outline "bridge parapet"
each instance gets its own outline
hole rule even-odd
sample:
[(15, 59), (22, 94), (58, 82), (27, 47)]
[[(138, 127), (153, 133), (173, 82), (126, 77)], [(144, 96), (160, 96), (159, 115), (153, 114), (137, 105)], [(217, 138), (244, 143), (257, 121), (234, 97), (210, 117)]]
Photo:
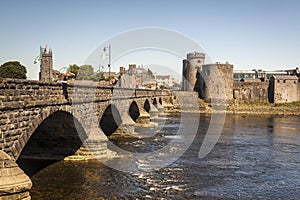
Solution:
[(7, 79), (0, 79), (0, 110), (21, 109), (27, 107), (35, 107), (70, 104), (73, 103), (85, 103), (95, 101), (107, 101), (112, 99), (136, 98), (160, 96), (169, 96), (171, 95), (170, 91), (164, 90), (156, 90), (136, 89), (122, 88), (104, 87), (98, 86), (96, 82), (79, 82), (75, 84), (51, 83), (47, 83), (29, 80)]
[[(95, 123), (100, 120), (104, 111), (109, 104), (114, 104), (119, 110), (121, 115), (128, 112), (129, 106), (133, 100), (139, 102), (139, 108), (142, 109), (147, 98), (152, 105), (152, 99), (155, 98), (167, 101), (172, 96), (172, 92), (167, 90), (155, 90), (101, 87), (95, 82), (82, 81), (75, 84), (53, 83), (47, 83), (29, 80), (7, 79), (0, 79), (0, 150), (2, 150), (16, 160), (20, 153), (34, 131), (48, 116), (57, 111), (64, 111), (69, 113), (76, 117), (79, 121), (83, 121), (88, 124), (82, 124), (83, 127), (89, 127), (92, 122)], [(93, 117), (96, 109), (98, 119)]]
[[(57, 111), (65, 111), (70, 113), (81, 121), (87, 122), (81, 126), (89, 127), (92, 122), (100, 119), (104, 111), (109, 104), (116, 104), (121, 113), (128, 112), (129, 106), (131, 101), (141, 99), (140, 108), (143, 108), (143, 104), (147, 98), (151, 102), (151, 98), (159, 98), (167, 100), (172, 93), (166, 90), (157, 90), (135, 89), (122, 88), (104, 87), (98, 86), (96, 82), (92, 82), (82, 81), (75, 84), (53, 83), (47, 83), (29, 80), (7, 79), (0, 79), (0, 150), (2, 150), (16, 160), (20, 153), (34, 131), (45, 118)], [(96, 109), (98, 119), (94, 119), (92, 114)], [(90, 120), (80, 120), (82, 119), (92, 119)]]

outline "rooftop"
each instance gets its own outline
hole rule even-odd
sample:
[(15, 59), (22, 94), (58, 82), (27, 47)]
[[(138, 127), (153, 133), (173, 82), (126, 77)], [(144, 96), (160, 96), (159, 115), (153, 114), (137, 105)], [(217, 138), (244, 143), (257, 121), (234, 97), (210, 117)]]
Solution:
[(273, 79), (280, 80), (298, 80), (298, 77), (296, 76), (273, 76), (275, 75), (271, 76), (275, 78)]

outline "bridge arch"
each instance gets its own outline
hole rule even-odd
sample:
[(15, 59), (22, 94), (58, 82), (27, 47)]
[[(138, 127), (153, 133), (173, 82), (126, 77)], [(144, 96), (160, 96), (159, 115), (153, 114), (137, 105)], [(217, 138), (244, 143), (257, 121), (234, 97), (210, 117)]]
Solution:
[(99, 122), (99, 126), (102, 130), (106, 136), (110, 136), (112, 134), (116, 131), (122, 122), (121, 116), (117, 108), (112, 104), (111, 104), (107, 106)]
[(137, 103), (135, 102), (137, 101), (132, 101), (129, 108), (129, 114), (133, 121), (136, 121), (140, 115), (140, 111)]
[(38, 119), (42, 119), (45, 118), (37, 127), (33, 132), (24, 146), (21, 151), (17, 160), (19, 166), (26, 174), (30, 176), (49, 165), (61, 160), (68, 156), (72, 155), (79, 149), (83, 142), (87, 137), (87, 135), (84, 129), (76, 118), (69, 112), (62, 110), (58, 110), (54, 112), (50, 112), (48, 116), (44, 115)]
[(162, 104), (162, 98), (160, 96), (158, 101), (161, 106)]
[(147, 113), (148, 112), (149, 113), (151, 109), (151, 107), (148, 99), (146, 99), (144, 103), (144, 106), (143, 106)]
[(172, 105), (174, 102), (173, 97), (171, 97), (173, 96), (169, 97), (169, 101)]
[(158, 103), (156, 98), (153, 98), (152, 103), (153, 105), (157, 107), (157, 103)]

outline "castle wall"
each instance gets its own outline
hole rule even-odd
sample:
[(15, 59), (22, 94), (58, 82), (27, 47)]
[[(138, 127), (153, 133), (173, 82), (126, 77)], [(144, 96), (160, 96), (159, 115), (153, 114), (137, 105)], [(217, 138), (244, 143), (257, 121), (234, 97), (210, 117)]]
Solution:
[(300, 82), (298, 82), (297, 96), (297, 101), (300, 101)]
[(274, 97), (274, 103), (279, 103), (294, 102), (299, 100), (298, 95), (299, 88), (298, 90), (298, 82), (295, 80), (285, 80), (285, 82), (282, 80), (275, 80)]
[(214, 100), (219, 101), (224, 101), (231, 102), (233, 98), (232, 92), (233, 90), (233, 65), (227, 64), (212, 64), (208, 65), (204, 65), (202, 66), (201, 79), (200, 84), (203, 80), (203, 86), (200, 86), (200, 95), (206, 102), (210, 102)]
[(233, 98), (235, 103), (239, 103), (264, 102), (268, 102), (268, 91), (269, 83), (267, 82), (234, 82), (233, 85)]
[(188, 70), (188, 62), (187, 60), (183, 60), (182, 76), (182, 90), (184, 91), (188, 91), (189, 86), (188, 85), (188, 76), (187, 78)]

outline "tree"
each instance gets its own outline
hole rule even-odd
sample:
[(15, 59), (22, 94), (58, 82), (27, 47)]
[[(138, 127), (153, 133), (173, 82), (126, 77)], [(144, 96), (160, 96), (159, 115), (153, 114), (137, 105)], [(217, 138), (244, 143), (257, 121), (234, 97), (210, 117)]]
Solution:
[(76, 77), (80, 68), (78, 65), (74, 64), (71, 65), (69, 65), (69, 69), (68, 67), (67, 72), (71, 72), (71, 73), (75, 74)]
[(99, 72), (99, 71), (95, 73), (92, 78), (93, 81), (99, 81), (104, 80), (103, 73), (104, 72)]
[(9, 78), (22, 79), (26, 79), (26, 74), (27, 72), (26, 67), (21, 64), (17, 61), (10, 61), (5, 63), (0, 66), (0, 78)]
[(94, 68), (90, 65), (83, 65), (82, 67), (81, 65), (77, 75), (76, 79), (83, 80), (92, 80), (94, 76)]

